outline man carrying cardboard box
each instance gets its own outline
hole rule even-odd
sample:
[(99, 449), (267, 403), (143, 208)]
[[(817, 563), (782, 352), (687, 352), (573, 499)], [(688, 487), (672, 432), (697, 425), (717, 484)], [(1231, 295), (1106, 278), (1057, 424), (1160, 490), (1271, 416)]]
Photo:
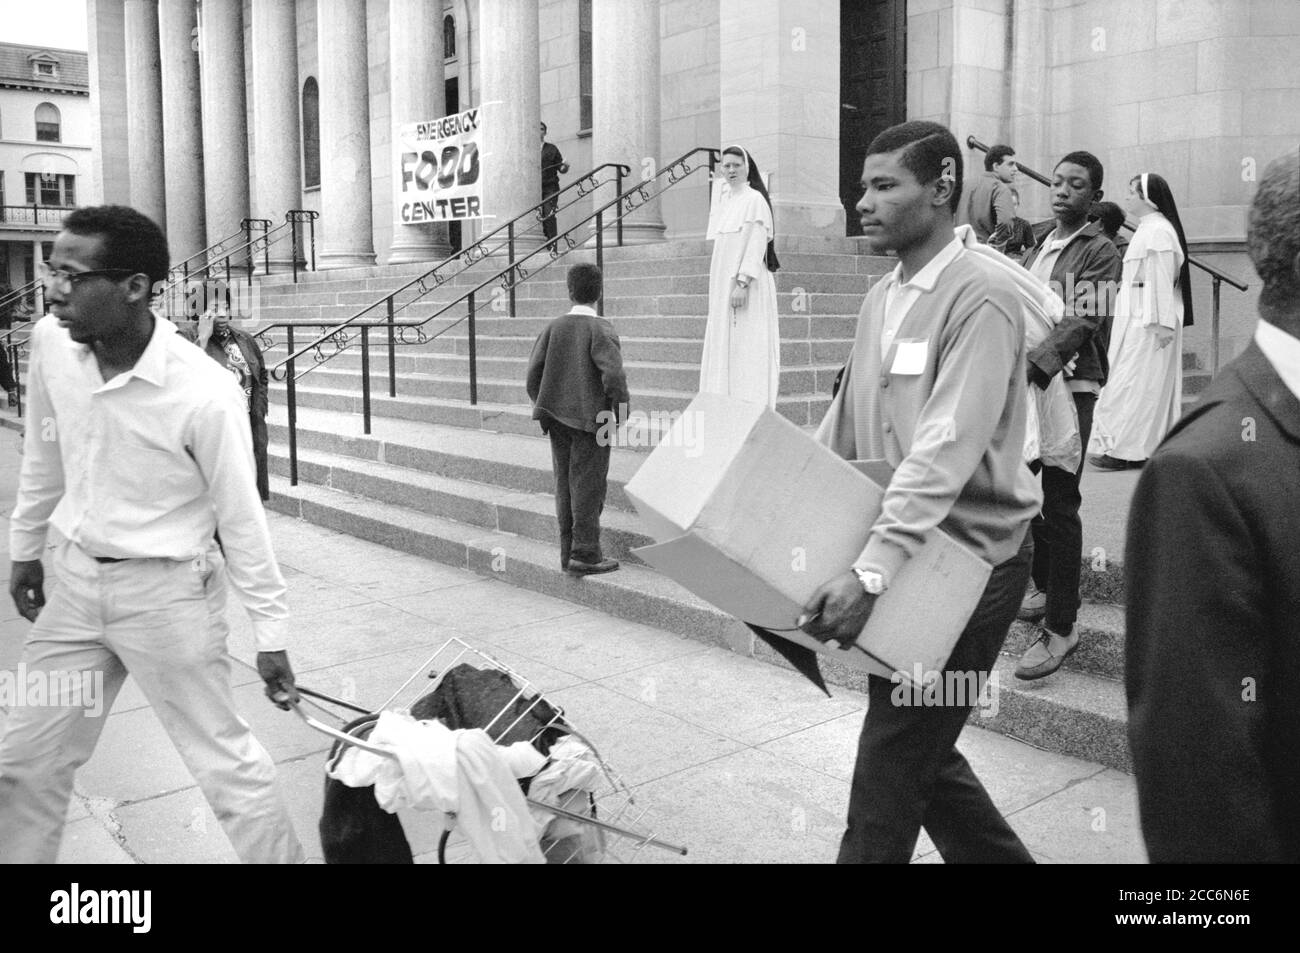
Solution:
[(895, 251), (900, 265), (871, 289), (862, 307), (852, 357), (817, 439), (848, 460), (883, 460), (894, 469), (878, 516), (859, 559), (813, 593), (799, 625), (818, 640), (850, 644), (861, 634), (874, 604), (933, 528), (940, 527), (992, 565), (992, 574), (943, 671), (967, 678), (941, 678), (925, 704), (898, 704), (894, 681), (874, 675), (869, 678), (869, 707), (860, 740), (839, 863), (909, 862), (923, 825), (946, 862), (1033, 862), (955, 745), (975, 698), (944, 698), (944, 685), (985, 684), (1018, 609), (1030, 572), (1032, 541), (1027, 532), (1042, 495), (1022, 458), (1026, 421), (1024, 330), (1018, 293), (1010, 278), (964, 249), (952, 231), (963, 179), (961, 150), (948, 128), (931, 122), (910, 122), (885, 130), (871, 143), (864, 165), (860, 211), (864, 236), (876, 251)]

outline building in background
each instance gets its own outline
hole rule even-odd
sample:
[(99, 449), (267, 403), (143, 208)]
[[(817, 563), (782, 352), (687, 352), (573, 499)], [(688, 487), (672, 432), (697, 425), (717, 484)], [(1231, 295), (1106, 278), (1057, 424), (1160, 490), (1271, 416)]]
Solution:
[(67, 210), (79, 204), (91, 204), (97, 199), (92, 184), (92, 128), (87, 52), (4, 43), (0, 43), (0, 280), (14, 290), (33, 281)]
[[(1119, 197), (1131, 175), (1155, 170), (1172, 184), (1194, 254), (1242, 279), (1254, 278), (1244, 252), (1245, 216), (1258, 167), (1292, 147), (1300, 129), (1300, 2), (1282, 0), (657, 0), (216, 0), (158, 5), (157, 0), (88, 0), (92, 84), (97, 91), (94, 141), (104, 159), (98, 178), (105, 199), (130, 202), (165, 223), (177, 259), (236, 231), (245, 216), (281, 220), (289, 208), (319, 209), (320, 263), (337, 267), (435, 259), (448, 249), (442, 226), (395, 226), (393, 128), (490, 102), (494, 155), (483, 165), (499, 222), (541, 200), (536, 131), (541, 119), (576, 175), (597, 164), (620, 160), (641, 175), (696, 147), (742, 143), (769, 177), (778, 235), (853, 236), (861, 159), (876, 132), (904, 119), (933, 119), (988, 143), (1011, 142), (1018, 160), (1045, 173), (1066, 152), (1086, 148), (1106, 164), (1108, 194)], [(645, 206), (629, 224), (633, 242), (699, 237), (708, 217), (702, 190), (681, 189)], [(1230, 355), (1251, 335), (1255, 290), (1224, 293), (1225, 354)], [(1020, 189), (1027, 219), (1050, 218), (1047, 189), (1026, 181)], [(1210, 280), (1197, 272), (1194, 291), (1209, 312)], [(1210, 328), (1198, 321), (1187, 347), (1202, 347)], [(968, 168), (978, 175), (983, 155), (972, 150)]]

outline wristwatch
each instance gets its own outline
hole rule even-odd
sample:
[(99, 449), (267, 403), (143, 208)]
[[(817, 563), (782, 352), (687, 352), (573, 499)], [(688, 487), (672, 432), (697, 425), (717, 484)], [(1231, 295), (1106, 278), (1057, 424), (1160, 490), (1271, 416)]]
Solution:
[(853, 566), (853, 571), (862, 585), (865, 592), (872, 595), (879, 595), (885, 591), (885, 581), (883, 575), (878, 572)]

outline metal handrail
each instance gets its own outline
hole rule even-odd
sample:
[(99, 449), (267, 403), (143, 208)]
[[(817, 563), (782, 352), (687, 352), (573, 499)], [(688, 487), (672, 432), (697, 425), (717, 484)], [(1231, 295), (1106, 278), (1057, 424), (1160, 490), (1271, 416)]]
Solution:
[[(605, 163), (594, 168), (574, 181), (480, 238), (471, 245), (448, 257), (386, 295), (361, 309), (345, 321), (332, 325), (317, 339), (291, 354), (269, 371), (271, 377), (280, 381), (285, 381), (288, 371), (284, 368), (293, 360), (315, 350), (319, 356), (321, 345), (333, 339), (337, 345), (336, 334), (358, 324), (364, 316), (382, 306), (386, 307), (390, 318), (412, 306), (423, 297), (468, 270), (470, 266), (504, 249), (514, 262), (514, 226), (532, 216), (543, 221), (542, 209), (552, 200), (575, 188), (578, 196), (568, 203), (555, 209), (555, 214), (570, 207), (609, 183), (597, 181), (596, 174), (607, 168), (615, 168), (615, 182), (620, 187), (624, 176), (630, 174), (630, 166), (618, 163)], [(394, 300), (397, 296), (413, 288), (420, 289), (415, 298), (397, 307)], [(464, 265), (455, 275), (445, 276), (439, 274), (443, 269), (462, 260)], [(510, 315), (514, 317), (515, 301), (513, 288), (506, 289), (510, 292)], [(488, 242), (505, 232), (505, 238), (494, 247), (488, 248)], [(315, 363), (324, 363), (332, 354)], [(425, 282), (433, 278), (432, 288)], [(428, 323), (428, 317), (418, 324)], [(337, 350), (347, 349), (346, 344)]]
[[(13, 290), (0, 301), (0, 313), (20, 302), (29, 295), (33, 296), (33, 305), (35, 313), (41, 313), (44, 309), (44, 282), (39, 277), (18, 288)], [(36, 302), (39, 296), (40, 302), (39, 306)]]
[(243, 243), (252, 242), (251, 229), (251, 223), (255, 220), (248, 218), (241, 220), (239, 231), (217, 241), (190, 256), (186, 259), (172, 266), (168, 272), (168, 281), (179, 280), (187, 275), (190, 267), (201, 261), (205, 263), (211, 261), (213, 257), (227, 251), (230, 243), (240, 239)]
[[(1225, 282), (1243, 292), (1248, 290), (1248, 284), (1238, 280), (1209, 264), (1188, 254), (1187, 261), (1189, 265), (1200, 269), (1212, 277), (1211, 348), (1212, 373), (1217, 373), (1220, 359), (1220, 305), (1221, 283)], [(1028, 177), (1050, 188), (1052, 183), (1046, 176), (1016, 160), (1016, 168)], [(967, 136), (967, 146), (972, 149), (988, 152), (990, 147), (973, 136)], [(1130, 231), (1136, 230), (1126, 219), (1123, 224), (1124, 228)]]
[[(538, 203), (465, 250), (333, 328), (299, 350), (294, 350), (293, 331), (296, 324), (276, 324), (286, 327), (288, 356), (269, 370), (270, 377), (287, 384), (290, 467), (290, 483), (297, 486), (296, 380), (352, 345), (353, 336), (347, 334), (348, 327), (359, 327), (361, 348), (363, 431), (369, 435), (371, 428), (369, 344), (369, 328), (380, 325), (379, 321), (360, 323), (359, 319), (378, 305), (387, 302), (387, 319), (382, 325), (388, 329), (389, 395), (395, 398), (395, 324), (393, 298), (404, 289), (420, 284), (422, 294), (430, 290), (421, 283), (443, 266), (465, 256), (467, 267), (489, 255), (481, 250), (484, 242), (504, 229), (509, 233), (510, 262), (504, 268), (412, 325), (416, 331), (414, 341), (402, 336), (402, 344), (420, 344), (436, 338), (464, 322), (468, 322), (470, 405), (477, 405), (476, 336), (475, 332), (476, 294), (495, 282), (510, 294), (512, 318), (514, 314), (514, 291), (518, 284), (580, 247), (572, 236), (593, 223), (597, 267), (603, 266), (604, 230), (609, 225), (620, 226), (622, 220), (704, 166), (691, 166), (689, 160), (701, 152), (708, 154), (708, 169), (713, 170), (721, 150), (701, 146), (688, 151), (633, 188), (621, 192), (564, 232), (516, 261), (514, 257), (513, 225), (533, 214), (540, 220), (542, 207), (547, 202)], [(463, 302), (467, 304), (466, 314), (427, 337), (421, 328)], [(295, 374), (295, 361), (310, 351), (315, 351), (314, 364)], [(607, 162), (560, 192), (573, 188), (606, 166), (613, 165), (620, 169), (620, 177), (628, 167)], [(532, 272), (523, 265), (545, 251), (549, 258)], [(667, 177), (667, 183), (653, 194), (648, 190), (652, 182)], [(608, 224), (603, 217), (617, 205), (619, 212)], [(331, 341), (336, 349), (327, 355), (321, 347)], [(597, 313), (603, 312), (603, 299), (597, 302)], [(480, 254), (466, 254), (479, 247)], [(620, 243), (623, 230), (616, 228)], [(603, 183), (594, 183), (593, 191)], [(566, 248), (558, 249), (562, 240)]]

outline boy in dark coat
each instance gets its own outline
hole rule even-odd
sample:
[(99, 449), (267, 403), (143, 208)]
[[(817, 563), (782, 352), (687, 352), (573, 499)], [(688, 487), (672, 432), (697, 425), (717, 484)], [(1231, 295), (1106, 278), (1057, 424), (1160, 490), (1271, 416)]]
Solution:
[(569, 313), (554, 320), (538, 337), (529, 360), (526, 387), (534, 406), (533, 419), (538, 420), (552, 445), (557, 516), (560, 530), (562, 568), (577, 575), (608, 572), (618, 568), (617, 560), (604, 558), (601, 550), (599, 521), (605, 500), (611, 441), (605, 436), (617, 432), (607, 424), (626, 420), (629, 397), (618, 338), (610, 322), (597, 314), (593, 306), (602, 296), (602, 271), (592, 264), (578, 264), (569, 269), (566, 282), (573, 305)]

